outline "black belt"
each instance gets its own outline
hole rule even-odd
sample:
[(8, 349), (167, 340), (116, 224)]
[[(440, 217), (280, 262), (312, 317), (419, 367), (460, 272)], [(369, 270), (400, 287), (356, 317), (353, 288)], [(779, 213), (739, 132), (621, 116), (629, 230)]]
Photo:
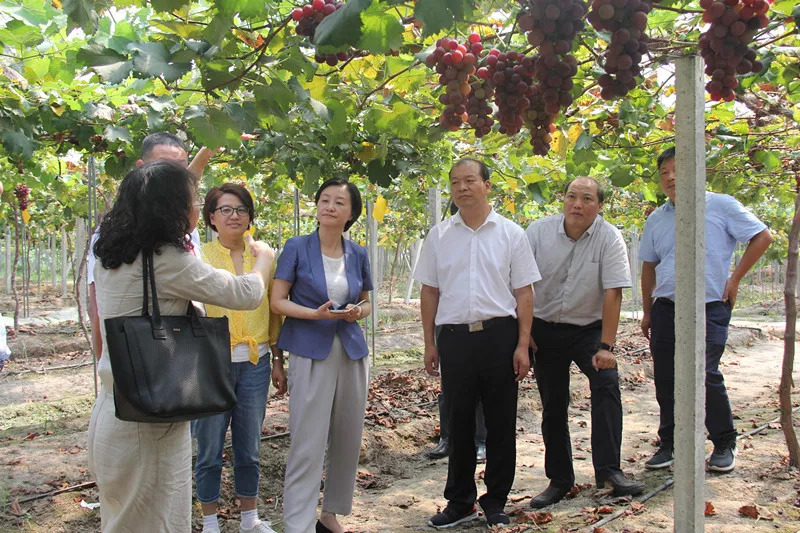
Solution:
[(599, 320), (585, 325), (579, 325), (567, 323), (559, 323), (546, 321), (538, 318), (534, 318), (534, 323), (540, 326), (558, 330), (558, 329), (565, 330), (569, 330), (586, 328), (590, 328), (601, 327), (603, 321)]
[[(729, 306), (729, 302), (719, 301), (711, 301), (713, 302), (708, 302), (704, 305), (707, 309), (712, 308), (724, 306)], [(659, 303), (670, 306), (674, 307), (675, 303), (674, 301), (664, 297), (659, 297), (655, 299), (655, 303)]]
[(517, 321), (513, 316), (505, 316), (503, 317), (497, 317), (481, 321), (477, 321), (469, 324), (443, 324), (442, 328), (457, 332), (477, 332), (485, 330), (500, 324), (509, 320)]

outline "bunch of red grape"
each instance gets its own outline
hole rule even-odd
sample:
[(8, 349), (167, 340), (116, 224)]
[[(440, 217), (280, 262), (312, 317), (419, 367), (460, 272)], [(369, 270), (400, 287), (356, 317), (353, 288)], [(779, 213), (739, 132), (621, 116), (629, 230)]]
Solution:
[(544, 43), (552, 43), (554, 54), (563, 55), (569, 53), (572, 49), (574, 38), (585, 26), (584, 17), (587, 11), (586, 3), (582, 0), (520, 0), (523, 8), (517, 18), (517, 23), (521, 31), (526, 32), (529, 43), (535, 47), (539, 47)]
[(455, 40), (447, 37), (437, 40), (435, 49), (426, 59), (426, 63), (429, 67), (434, 68), (439, 75), (439, 83), (446, 91), (440, 95), (439, 100), (445, 107), (440, 118), (441, 126), (452, 131), (458, 130), (462, 124), (469, 121), (467, 109), (472, 88), (470, 84), (470, 79), (476, 72), (476, 65), (483, 49), (479, 35), (475, 33), (470, 35), (467, 43), (462, 44)]
[(531, 135), (530, 143), (533, 149), (534, 155), (544, 156), (549, 152), (552, 139), (551, 133), (555, 130), (554, 120), (557, 115), (548, 112), (543, 97), (545, 90), (541, 82), (536, 84), (532, 87), (530, 99), (531, 104), (529, 109), (523, 115), (525, 124), (530, 131)]
[(640, 65), (643, 56), (648, 50), (646, 30), (648, 14), (652, 9), (651, 0), (594, 0), (587, 18), (594, 28), (600, 31), (607, 31), (611, 33), (610, 43), (604, 54), (603, 67), (606, 73), (598, 78), (601, 89), (601, 97), (608, 100), (624, 96), (636, 86), (635, 77), (641, 74)]
[(553, 53), (546, 55), (540, 55), (536, 61), (534, 72), (536, 78), (539, 82), (541, 97), (547, 112), (554, 116), (558, 115), (561, 107), (565, 109), (573, 103), (571, 91), (574, 85), (572, 78), (577, 74), (578, 68), (577, 60), (571, 55), (559, 56)]
[(730, 101), (734, 99), (733, 89), (738, 86), (737, 74), (757, 73), (763, 70), (763, 62), (756, 60), (756, 51), (748, 46), (752, 41), (757, 30), (766, 27), (769, 21), (767, 16), (768, 4), (765, 0), (701, 0), (700, 4), (704, 9), (703, 20), (711, 25), (699, 40), (701, 54), (706, 64), (705, 73), (711, 77), (711, 81), (705, 87), (711, 99), (717, 101), (721, 100)]
[(14, 189), (14, 193), (19, 203), (20, 210), (24, 211), (28, 206), (30, 188), (24, 184), (18, 184)]
[(514, 51), (502, 52), (496, 49), (492, 49), (486, 59), (487, 65), (485, 73), (481, 71), (479, 76), (490, 80), (495, 89), (495, 102), (498, 107), (496, 118), (500, 125), (498, 132), (513, 135), (519, 132), (523, 123), (522, 115), (530, 106), (529, 97), (532, 93), (534, 62), (534, 58)]
[(468, 122), (475, 132), (476, 138), (480, 138), (489, 133), (494, 123), (494, 119), (491, 116), (493, 112), (490, 102), (494, 94), (494, 89), (490, 80), (487, 78), (474, 81), (471, 85), (471, 89), (466, 107), (468, 116)]
[[(313, 2), (302, 7), (295, 8), (291, 13), (292, 19), (298, 23), (295, 30), (298, 35), (309, 37), (313, 41), (315, 31), (320, 22), (325, 18), (344, 6), (344, 2), (335, 0), (313, 0)], [(342, 51), (336, 54), (315, 54), (315, 60), (319, 63), (326, 63), (331, 66), (335, 66), (340, 61), (345, 61), (350, 57), (350, 53)]]

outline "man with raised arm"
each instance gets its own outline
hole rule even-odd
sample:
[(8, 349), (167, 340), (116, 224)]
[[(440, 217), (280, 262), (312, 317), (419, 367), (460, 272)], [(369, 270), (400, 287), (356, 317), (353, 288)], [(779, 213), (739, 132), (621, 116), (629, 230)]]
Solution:
[[(161, 160), (175, 161), (185, 166), (199, 177), (215, 151), (205, 147), (201, 148), (190, 163), (184, 143), (180, 138), (173, 134), (165, 132), (158, 132), (146, 136), (142, 143), (140, 158), (135, 162), (136, 168), (150, 161)], [(92, 335), (92, 343), (98, 361), (102, 351), (102, 338), (97, 310), (96, 295), (93, 272), (96, 261), (93, 249), (98, 234), (94, 233), (90, 241), (90, 246), (87, 259), (87, 278), (89, 290), (88, 305), (88, 310)], [(192, 249), (198, 252), (200, 244), (199, 234), (193, 224), (192, 231), (189, 235)]]

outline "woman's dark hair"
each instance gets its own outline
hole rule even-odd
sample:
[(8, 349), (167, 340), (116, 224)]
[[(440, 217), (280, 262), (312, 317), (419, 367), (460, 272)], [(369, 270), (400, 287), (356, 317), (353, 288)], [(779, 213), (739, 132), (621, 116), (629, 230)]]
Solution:
[(99, 236), (94, 248), (94, 253), (106, 269), (116, 269), (124, 263), (132, 264), (142, 250), (158, 252), (161, 246), (166, 245), (183, 249), (190, 224), (189, 217), (196, 180), (195, 174), (176, 162), (159, 160), (147, 163), (133, 170), (123, 179), (114, 205), (104, 217), (99, 229)]
[(248, 229), (255, 218), (254, 206), (251, 194), (244, 186), (233, 183), (226, 183), (218, 187), (214, 187), (206, 193), (202, 214), (206, 224), (215, 231), (218, 229), (211, 223), (210, 215), (217, 207), (218, 202), (222, 195), (229, 194), (236, 196), (248, 210), (249, 220)]
[(346, 186), (351, 198), (351, 219), (344, 225), (344, 231), (347, 231), (357, 220), (360, 216), (363, 208), (361, 196), (357, 187), (350, 182), (342, 178), (331, 178), (324, 182), (317, 191), (314, 198), (315, 200), (315, 205), (319, 203), (320, 196), (325, 189), (332, 186)]

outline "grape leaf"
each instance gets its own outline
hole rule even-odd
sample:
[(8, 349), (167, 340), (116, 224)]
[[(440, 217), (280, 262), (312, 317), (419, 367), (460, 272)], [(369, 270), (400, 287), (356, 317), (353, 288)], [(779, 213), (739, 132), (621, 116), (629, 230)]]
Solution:
[(397, 50), (401, 47), (404, 28), (398, 19), (393, 15), (382, 10), (377, 0), (374, 0), (371, 6), (361, 14), (362, 28), (362, 36), (357, 47), (360, 49), (367, 50), (375, 54), (381, 54), (385, 53), (391, 49)]
[(159, 42), (140, 42), (130, 44), (129, 47), (134, 53), (134, 67), (138, 72), (147, 76), (154, 77), (163, 76), (166, 81), (175, 81), (191, 69), (191, 63), (177, 63), (172, 61), (166, 48)]
[(343, 7), (325, 18), (316, 29), (314, 35), (314, 42), (319, 50), (324, 53), (329, 53), (345, 49), (349, 46), (357, 46), (362, 34), (361, 13), (370, 6), (371, 0), (349, 0)]

